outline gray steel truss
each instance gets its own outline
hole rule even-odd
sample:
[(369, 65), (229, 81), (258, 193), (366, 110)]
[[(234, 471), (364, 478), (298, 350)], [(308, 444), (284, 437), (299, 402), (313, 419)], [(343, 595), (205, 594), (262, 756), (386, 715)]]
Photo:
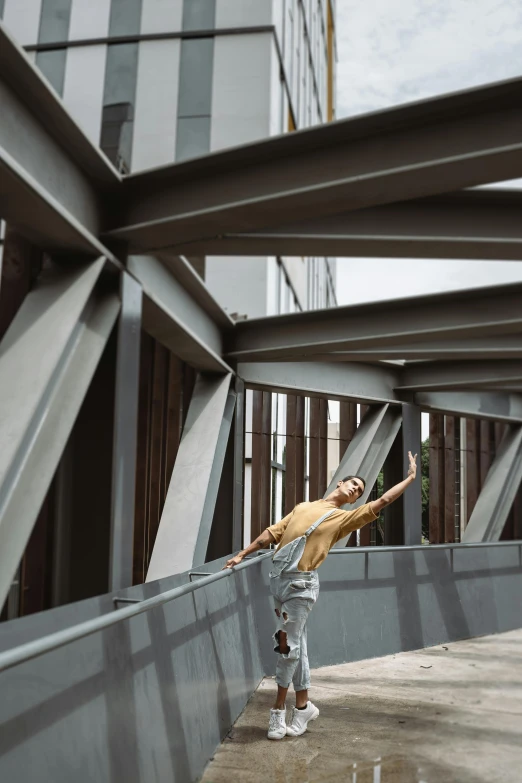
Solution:
[(418, 198), (522, 176), (522, 145), (519, 132), (521, 118), (517, 109), (522, 91), (522, 80), (517, 79), (324, 125), (317, 128), (219, 152), (200, 159), (130, 176), (125, 182), (125, 208), (120, 219), (108, 233), (143, 249), (159, 249), (225, 234), (250, 232), (324, 215)]
[(499, 540), (522, 480), (522, 426), (511, 426), (505, 434), (498, 450), (497, 455), (488, 473), (483, 487), (465, 530), (462, 539), (465, 544), (479, 541), (490, 542)]
[(167, 495), (147, 575), (147, 582), (188, 570), (194, 565), (204, 562), (208, 543), (223, 463), (234, 412), (235, 392), (230, 389), (231, 373), (224, 376), (208, 375), (198, 375)]
[(311, 218), (303, 222), (280, 225), (252, 233), (220, 234), (178, 248), (178, 252), (188, 252), (205, 255), (254, 256), (268, 255), (291, 256), (323, 255), (334, 257), (424, 258), (486, 260), (522, 260), (522, 231), (519, 218), (522, 207), (521, 193), (514, 190), (489, 190), (469, 190), (423, 199)]
[(5, 600), (13, 574), (17, 567), (101, 355), (118, 315), (119, 305), (117, 294), (94, 288), (106, 259), (100, 259), (90, 265), (68, 271), (61, 269), (42, 274), (39, 284), (26, 298), (0, 345), (0, 511), (0, 605)]
[(426, 340), (478, 338), (522, 333), (522, 310), (521, 306), (522, 284), (518, 283), (508, 286), (501, 286), (489, 289), (469, 290), (368, 304), (258, 319), (238, 323), (228, 341), (228, 356), (242, 362), (253, 361), (278, 361), (292, 357), (301, 359), (331, 351), (384, 347), (396, 344), (415, 344)]
[(348, 400), (361, 400), (371, 402), (400, 402), (394, 391), (394, 386), (398, 384), (399, 373), (394, 367), (384, 365), (378, 366), (367, 364), (333, 364), (309, 362), (280, 362), (260, 363), (239, 363), (237, 369), (238, 374), (251, 389), (271, 390), (283, 393), (294, 393), (329, 399)]
[(499, 392), (488, 390), (449, 391), (421, 392), (414, 394), (414, 402), (423, 410), (470, 418), (477, 418), (486, 420), (510, 422), (522, 422), (522, 394)]
[[(402, 421), (402, 414), (400, 409), (384, 405), (370, 409), (359, 426), (326, 492), (325, 497), (332, 492), (339, 480), (347, 475), (360, 475), (365, 479), (366, 485), (364, 493), (354, 506), (344, 506), (349, 511), (367, 502), (369, 495), (400, 428)], [(340, 540), (335, 546), (339, 547), (345, 546), (349, 536)]]
[(396, 389), (403, 391), (447, 390), (470, 389), (492, 385), (501, 386), (505, 383), (511, 383), (522, 384), (522, 362), (518, 360), (474, 361), (461, 361), (455, 362), (422, 362), (405, 368), (399, 385)]

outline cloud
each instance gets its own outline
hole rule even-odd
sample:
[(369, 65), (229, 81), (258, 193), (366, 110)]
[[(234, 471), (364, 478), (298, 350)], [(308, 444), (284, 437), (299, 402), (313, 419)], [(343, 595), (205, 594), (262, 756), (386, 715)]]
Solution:
[(337, 80), (337, 116), (341, 118), (490, 82), (522, 75), (522, 3), (518, 0), (371, 0), (367, 4), (356, 0), (337, 0), (337, 35), (338, 53)]

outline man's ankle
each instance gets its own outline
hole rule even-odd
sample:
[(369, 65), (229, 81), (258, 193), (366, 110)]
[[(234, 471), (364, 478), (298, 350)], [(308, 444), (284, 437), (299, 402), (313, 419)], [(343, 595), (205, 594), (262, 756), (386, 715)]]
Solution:
[(281, 705), (277, 705), (277, 704), (272, 708), (275, 710), (281, 711), (286, 709), (286, 704)]

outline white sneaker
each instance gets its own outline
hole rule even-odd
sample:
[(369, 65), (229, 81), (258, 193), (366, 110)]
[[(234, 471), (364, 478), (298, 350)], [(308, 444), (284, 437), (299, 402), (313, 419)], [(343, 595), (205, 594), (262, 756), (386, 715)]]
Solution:
[(281, 710), (271, 709), (270, 712), (270, 717), (268, 733), (268, 739), (279, 740), (285, 737), (287, 732), (286, 719), (286, 709)]
[(305, 733), (307, 729), (307, 725), (309, 721), (314, 720), (319, 716), (319, 709), (313, 705), (311, 701), (308, 701), (305, 709), (298, 709), (294, 707), (290, 722), (290, 723), (286, 728), (286, 735), (296, 737)]

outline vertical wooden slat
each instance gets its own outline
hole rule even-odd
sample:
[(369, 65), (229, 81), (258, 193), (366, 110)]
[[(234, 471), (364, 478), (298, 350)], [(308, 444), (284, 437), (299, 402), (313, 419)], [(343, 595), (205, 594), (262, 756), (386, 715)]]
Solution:
[(296, 471), (296, 489), (295, 493), (296, 499), (296, 504), (303, 502), (305, 497), (305, 451), (306, 447), (305, 430), (305, 398), (298, 395), (296, 403)]
[(466, 507), (467, 523), (472, 513), (477, 501), (480, 489), (480, 423), (478, 420), (466, 419)]
[(457, 421), (454, 417), (446, 416), (446, 432), (444, 442), (444, 465), (445, 469), (444, 474), (445, 483), (444, 524), (444, 542), (449, 543), (453, 543), (455, 539), (455, 504), (456, 500), (455, 493), (455, 430)]
[(297, 503), (297, 406), (298, 397), (295, 395), (287, 395), (286, 430), (286, 458), (284, 510), (285, 515), (291, 512)]
[(480, 445), (479, 468), (479, 486), (481, 490), (484, 483), (492, 461), (493, 454), (492, 450), (493, 446), (493, 433), (494, 423), (487, 421), (480, 421)]
[(339, 441), (339, 459), (341, 460), (345, 453), (353, 438), (357, 428), (357, 407), (356, 403), (346, 402), (341, 402), (339, 406), (340, 410)]
[(321, 418), (320, 405), (321, 401), (317, 398), (310, 398), (310, 428), (309, 435), (310, 439), (309, 456), (310, 461), (309, 468), (309, 500), (314, 501), (318, 499), (322, 496), (320, 492), (320, 422)]
[(180, 442), (183, 413), (183, 363), (178, 358), (171, 354), (168, 359), (168, 366), (166, 398), (165, 443), (165, 451), (163, 484), (162, 493), (164, 502), (172, 474)]
[(263, 530), (272, 523), (271, 514), (272, 506), (271, 502), (272, 450), (272, 393), (263, 391), (262, 437), (262, 461), (263, 469), (262, 473), (261, 494), (260, 520), (261, 530)]
[(168, 352), (160, 343), (155, 342), (153, 357), (152, 388), (150, 438), (149, 489), (147, 551), (147, 566), (150, 560), (159, 526), (162, 504), (163, 466), (165, 454), (164, 432), (165, 424), (165, 398)]
[(41, 509), (26, 548), (22, 562), (20, 582), (20, 616), (25, 616), (51, 607), (52, 561), (53, 507), (52, 486)]
[(322, 398), (319, 402), (319, 469), (318, 478), (319, 482), (318, 491), (318, 497), (322, 499), (328, 486), (328, 472), (327, 468), (328, 456), (328, 401)]
[(439, 414), (430, 414), (429, 421), (429, 438), (430, 450), (429, 469), (430, 487), (429, 510), (429, 540), (431, 544), (441, 543), (444, 539), (444, 493), (445, 480), (444, 457), (444, 416)]

